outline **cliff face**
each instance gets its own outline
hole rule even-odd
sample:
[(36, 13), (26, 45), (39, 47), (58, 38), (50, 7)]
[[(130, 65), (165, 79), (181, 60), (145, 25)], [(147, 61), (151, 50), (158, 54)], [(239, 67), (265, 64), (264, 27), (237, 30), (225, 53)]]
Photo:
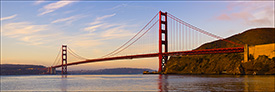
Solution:
[(256, 59), (251, 58), (249, 62), (242, 63), (243, 59), (243, 55), (239, 53), (231, 53), (229, 54), (217, 54), (207, 55), (181, 56), (171, 57), (167, 63), (167, 65), (165, 73), (170, 74), (275, 74), (275, 56), (271, 59), (266, 56), (260, 56)]
[(260, 56), (256, 59), (252, 58), (251, 57), (249, 62), (242, 63), (242, 66), (244, 67), (245, 73), (243, 74), (273, 74), (274, 76), (275, 72), (275, 57), (271, 58), (273, 59), (266, 57), (268, 56), (262, 55)]
[[(249, 61), (250, 62), (247, 62), (243, 63), (243, 53), (230, 53), (228, 54), (218, 54), (200, 55), (178, 56), (171, 56), (167, 63), (165, 71), (165, 73), (170, 74), (275, 74), (275, 57), (271, 58), (269, 58), (266, 56), (259, 56), (259, 57), (255, 59), (252, 56)], [(265, 44), (270, 43), (274, 43), (275, 28), (260, 28), (258, 29), (252, 29), (228, 38), (227, 39), (241, 44), (245, 43), (251, 45)], [(217, 48), (238, 47), (223, 41), (218, 40), (218, 41), (211, 42), (203, 45), (196, 49), (208, 49)]]
[(171, 57), (168, 62), (167, 65), (166, 69), (166, 73), (183, 74), (220, 74), (224, 73), (229, 74), (243, 74), (244, 72), (243, 68), (241, 65), (241, 60), (243, 59), (242, 55), (240, 55), (237, 53), (233, 53), (229, 54), (221, 54), (203, 55), (196, 55)]

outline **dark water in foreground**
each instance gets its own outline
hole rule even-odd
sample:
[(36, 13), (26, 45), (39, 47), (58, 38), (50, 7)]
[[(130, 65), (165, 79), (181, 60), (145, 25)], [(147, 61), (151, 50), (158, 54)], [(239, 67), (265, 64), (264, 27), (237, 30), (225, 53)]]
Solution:
[(33, 75), (31, 76), (1, 76), (1, 91), (274, 91), (274, 75), (270, 76), (262, 76), (256, 75), (258, 76), (248, 75), (243, 76), (229, 75), (69, 75), (65, 76), (57, 75)]

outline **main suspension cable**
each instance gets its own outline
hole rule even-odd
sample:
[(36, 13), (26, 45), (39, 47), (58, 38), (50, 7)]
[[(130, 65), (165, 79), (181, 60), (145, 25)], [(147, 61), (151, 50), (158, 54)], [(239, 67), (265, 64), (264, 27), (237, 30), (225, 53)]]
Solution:
[(243, 45), (233, 42), (229, 40), (225, 39), (221, 37), (208, 32), (203, 30), (188, 23), (183, 21), (183, 20), (180, 19), (176, 17), (171, 14), (168, 13), (168, 17), (169, 17), (174, 20), (184, 25), (189, 27), (190, 28), (199, 32), (207, 35), (218, 39), (220, 40), (224, 40), (225, 41), (239, 46), (243, 46)]
[(75, 57), (79, 59), (87, 60), (87, 58), (85, 58), (77, 54), (71, 49), (68, 47), (68, 52), (74, 56)]
[(128, 44), (130, 42), (144, 30), (156, 17), (158, 14), (158, 12), (144, 27), (135, 35), (129, 40), (121, 46), (115, 50), (101, 57), (105, 57), (109, 56), (114, 53), (121, 49), (123, 47), (127, 45), (125, 44)]
[(53, 62), (52, 66), (55, 65), (55, 64), (57, 61), (60, 55), (61, 50), (61, 46), (58, 53), (58, 54), (55, 59), (54, 64)]
[(137, 39), (127, 46), (119, 51), (115, 53), (110, 55), (111, 56), (112, 56), (119, 53), (124, 50), (126, 49), (138, 40), (150, 30), (159, 20), (157, 20), (150, 28), (139, 37)]

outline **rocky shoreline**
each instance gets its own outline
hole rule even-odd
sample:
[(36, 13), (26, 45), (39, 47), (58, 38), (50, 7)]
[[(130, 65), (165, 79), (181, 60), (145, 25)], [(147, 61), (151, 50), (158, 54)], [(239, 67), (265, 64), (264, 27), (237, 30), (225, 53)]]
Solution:
[(243, 62), (243, 55), (240, 53), (233, 53), (229, 54), (220, 54), (204, 55), (184, 56), (171, 57), (167, 63), (166, 71), (163, 73), (168, 74), (184, 74), (193, 75), (202, 74), (209, 75), (207, 74), (214, 75), (219, 75), (223, 74), (230, 75), (274, 75), (275, 73), (275, 57), (271, 58), (268, 58), (268, 57), (264, 55), (260, 56), (256, 59), (250, 58), (251, 59), (247, 62)]

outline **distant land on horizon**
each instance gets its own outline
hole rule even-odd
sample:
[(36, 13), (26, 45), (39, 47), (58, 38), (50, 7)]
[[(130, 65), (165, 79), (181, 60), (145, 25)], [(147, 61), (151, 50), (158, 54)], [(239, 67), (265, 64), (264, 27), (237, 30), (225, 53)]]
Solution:
[[(47, 67), (40, 65), (34, 65), (16, 64), (1, 64), (0, 67), (0, 75), (36, 75), (45, 74), (47, 70), (44, 69)], [(109, 69), (90, 70), (78, 70), (68, 71), (69, 74), (142, 74), (144, 70), (145, 71), (155, 71), (155, 70), (144, 68), (111, 68)], [(57, 74), (60, 74), (60, 71), (57, 70)]]
[(157, 71), (155, 70), (154, 70), (146, 68), (108, 68), (110, 69), (106, 69), (92, 70), (80, 70), (68, 71), (70, 75), (71, 74), (141, 74), (145, 71)]
[(42, 65), (35, 65), (19, 64), (0, 64), (0, 75), (33, 75), (42, 74), (46, 71), (45, 69), (46, 67)]

